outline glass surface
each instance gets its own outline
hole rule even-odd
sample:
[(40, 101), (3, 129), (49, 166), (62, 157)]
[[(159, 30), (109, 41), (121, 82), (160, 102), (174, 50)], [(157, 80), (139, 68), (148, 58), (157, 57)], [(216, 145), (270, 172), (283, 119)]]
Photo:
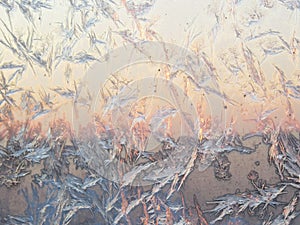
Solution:
[(0, 224), (254, 224), (300, 224), (298, 199), (300, 184), (300, 66), (300, 4), (299, 0), (259, 0), (255, 1), (235, 0), (163, 0), (159, 1), (151, 0), (2, 0), (0, 6)]

